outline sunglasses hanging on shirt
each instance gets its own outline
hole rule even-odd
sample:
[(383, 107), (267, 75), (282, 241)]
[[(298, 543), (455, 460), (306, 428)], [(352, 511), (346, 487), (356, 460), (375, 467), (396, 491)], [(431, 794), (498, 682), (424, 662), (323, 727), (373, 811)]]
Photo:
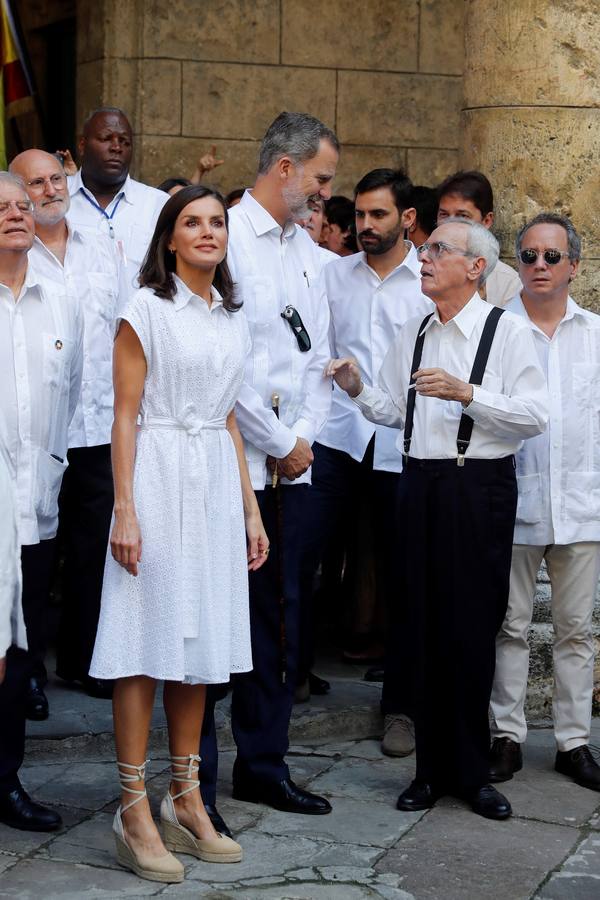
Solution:
[(297, 341), (299, 348), (301, 352), (308, 352), (311, 348), (311, 343), (309, 335), (305, 328), (299, 313), (292, 305), (287, 305), (280, 316), (287, 321), (291, 328)]

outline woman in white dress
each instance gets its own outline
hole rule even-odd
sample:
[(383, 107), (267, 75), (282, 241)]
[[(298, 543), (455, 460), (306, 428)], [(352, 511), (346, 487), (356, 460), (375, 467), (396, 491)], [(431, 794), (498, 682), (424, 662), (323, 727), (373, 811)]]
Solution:
[[(100, 620), (90, 672), (96, 678), (115, 679), (113, 710), (118, 767), (123, 794), (113, 825), (119, 862), (146, 879), (169, 882), (183, 880), (183, 865), (167, 850), (178, 850), (209, 861), (234, 862), (242, 859), (240, 845), (215, 831), (203, 807), (198, 786), (198, 752), (207, 683), (224, 683), (232, 673), (251, 670), (247, 569), (256, 570), (267, 559), (268, 543), (248, 474), (241, 437), (233, 410), (242, 381), (250, 340), (244, 314), (239, 309), (225, 258), (227, 247), (227, 213), (220, 195), (200, 185), (181, 189), (163, 208), (140, 275), (140, 286), (121, 318), (114, 349), (115, 418), (111, 437), (115, 491), (114, 519), (105, 571)], [(163, 699), (168, 725), (173, 780), (161, 806), (164, 844), (153, 821), (144, 788), (147, 743), (157, 680), (165, 680)]]

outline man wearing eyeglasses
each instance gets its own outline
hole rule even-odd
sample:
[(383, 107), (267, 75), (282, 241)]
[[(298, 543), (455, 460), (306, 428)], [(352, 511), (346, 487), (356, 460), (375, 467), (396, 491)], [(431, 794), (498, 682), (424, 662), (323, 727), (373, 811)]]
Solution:
[(506, 612), (517, 497), (514, 458), (524, 439), (543, 432), (547, 419), (546, 387), (529, 328), (523, 320), (482, 301), (476, 290), (496, 264), (499, 251), (497, 240), (481, 225), (455, 218), (437, 228), (419, 249), (423, 291), (435, 304), (435, 312), (411, 320), (399, 331), (383, 362), (377, 387), (363, 383), (359, 367), (353, 359), (332, 360), (327, 370), (372, 422), (404, 429), (396, 444), (403, 457), (403, 470), (399, 480), (399, 523), (394, 543), (398, 567), (397, 596), (402, 599), (401, 621), (405, 636), (401, 664), (414, 706), (417, 777), (398, 799), (399, 810), (429, 809), (444, 793), (460, 796), (481, 816), (500, 820), (512, 814), (508, 801), (489, 784), (489, 740), (488, 708), (494, 672), (495, 638)]
[[(112, 350), (116, 316), (127, 298), (124, 268), (113, 242), (106, 235), (91, 235), (68, 223), (70, 197), (62, 165), (56, 157), (43, 151), (33, 149), (22, 152), (11, 162), (10, 171), (22, 177), (33, 206), (36, 234), (29, 256), (36, 271), (54, 283), (72, 304), (81, 304), (85, 322), (83, 379), (81, 395), (69, 431), (68, 467), (63, 482), (60, 499), (60, 537), (64, 552), (62, 599), (63, 603), (57, 650), (57, 674), (67, 681), (81, 683), (89, 695), (101, 698), (111, 697), (113, 684), (90, 678), (88, 674), (98, 621), (104, 567), (113, 502), (113, 490), (110, 451), (110, 434), (113, 417)], [(42, 668), (30, 694), (29, 713), (32, 718), (44, 718), (49, 712), (44, 692), (45, 672)]]
[(589, 749), (594, 673), (594, 644), (592, 616), (600, 572), (600, 440), (598, 418), (600, 390), (600, 317), (576, 304), (568, 292), (579, 267), (581, 241), (570, 219), (553, 213), (542, 213), (523, 226), (517, 237), (516, 250), (523, 290), (506, 307), (529, 325), (549, 389), (550, 405), (549, 427), (545, 433), (526, 442), (517, 456), (518, 503), (512, 562), (508, 611), (497, 639), (497, 662), (491, 706), (493, 716), (490, 778), (496, 782), (508, 781), (522, 766), (521, 746), (526, 741), (527, 727), (524, 712), (529, 662), (528, 629), (532, 616), (537, 572), (544, 559), (552, 588), (552, 616), (555, 635), (553, 715), (557, 751), (554, 768), (588, 789), (600, 791), (600, 769)]
[[(22, 604), (29, 650), (35, 652), (44, 640), (44, 616), (47, 605), (58, 519), (58, 495), (66, 463), (69, 424), (80, 397), (83, 354), (83, 318), (79, 305), (67, 302), (64, 292), (34, 270), (27, 255), (34, 241), (33, 209), (22, 180), (7, 173), (0, 173), (0, 384), (0, 415), (6, 427), (6, 451), (14, 475), (22, 574)], [(46, 831), (60, 826), (60, 816), (32, 801), (21, 786), (17, 773), (24, 758), (26, 697), (32, 666), (31, 655), (17, 646), (8, 650), (6, 682), (0, 689), (0, 822), (23, 830)]]
[[(306, 528), (311, 526), (306, 514), (313, 456), (311, 446), (328, 417), (332, 387), (322, 375), (329, 356), (327, 301), (320, 277), (321, 265), (317, 246), (295, 220), (307, 217), (309, 198), (329, 198), (340, 149), (335, 134), (318, 119), (302, 113), (283, 112), (271, 123), (262, 141), (256, 183), (230, 212), (228, 262), (248, 321), (253, 349), (247, 360), (245, 381), (235, 411), (244, 441), (250, 476), (272, 546), (268, 562), (250, 577), (250, 614), (254, 671), (235, 676), (232, 695), (232, 728), (238, 751), (233, 773), (233, 796), (240, 800), (263, 803), (291, 813), (326, 814), (332, 810), (327, 800), (298, 787), (292, 780), (285, 759), (288, 747), (288, 730), (297, 678), (301, 548)], [(214, 814), (217, 765), (213, 710), (209, 696), (202, 738), (200, 777), (203, 801), (218, 831), (224, 828)], [(282, 482), (276, 491), (271, 485), (274, 465)], [(274, 410), (273, 394), (279, 395), (278, 416)]]

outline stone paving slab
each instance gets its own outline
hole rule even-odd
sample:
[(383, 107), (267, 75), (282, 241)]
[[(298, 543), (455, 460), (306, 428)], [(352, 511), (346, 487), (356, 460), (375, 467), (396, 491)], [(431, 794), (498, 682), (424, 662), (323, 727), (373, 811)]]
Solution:
[(415, 766), (414, 756), (405, 758), (385, 758), (380, 755), (378, 760), (342, 759), (326, 772), (311, 781), (311, 790), (336, 797), (350, 797), (358, 800), (377, 801), (388, 804), (395, 803), (398, 795), (414, 778)]
[(469, 810), (440, 806), (428, 812), (394, 849), (387, 853), (375, 867), (378, 872), (392, 872), (401, 874), (400, 887), (422, 900), (490, 900), (528, 900), (549, 872), (560, 863), (579, 840), (578, 832), (573, 828), (512, 818), (504, 822), (494, 822), (475, 815)]
[(115, 871), (103, 868), (37, 859), (26, 859), (3, 874), (0, 897), (4, 898), (17, 897), (21, 900), (67, 900), (81, 900), (82, 897), (114, 899), (120, 897), (137, 897), (150, 896), (158, 893), (164, 885), (139, 879), (124, 871)]
[(552, 875), (536, 896), (540, 900), (590, 900), (600, 897), (600, 835), (592, 833), (577, 847), (576, 851), (567, 859), (558, 872)]

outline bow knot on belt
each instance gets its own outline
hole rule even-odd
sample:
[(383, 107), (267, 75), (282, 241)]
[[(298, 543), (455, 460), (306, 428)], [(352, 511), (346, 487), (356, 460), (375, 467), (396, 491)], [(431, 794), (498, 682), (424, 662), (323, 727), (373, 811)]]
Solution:
[(219, 418), (204, 420), (198, 414), (194, 404), (189, 404), (181, 410), (176, 417), (151, 416), (146, 416), (142, 421), (142, 428), (163, 428), (175, 430), (182, 430), (191, 436), (197, 436), (204, 430), (211, 430), (224, 429), (226, 426), (226, 418)]

